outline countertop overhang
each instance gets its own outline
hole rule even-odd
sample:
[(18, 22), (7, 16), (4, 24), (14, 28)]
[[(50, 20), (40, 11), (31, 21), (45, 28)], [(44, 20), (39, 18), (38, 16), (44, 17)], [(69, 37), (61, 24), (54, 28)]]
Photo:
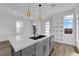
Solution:
[(41, 38), (37, 40), (30, 39), (29, 37), (21, 37), (21, 38), (17, 40), (16, 37), (10, 37), (8, 38), (10, 42), (10, 43), (12, 46), (15, 52), (17, 52), (27, 47), (35, 44), (42, 41), (42, 40), (46, 40), (45, 39), (50, 37), (51, 36), (48, 36)]

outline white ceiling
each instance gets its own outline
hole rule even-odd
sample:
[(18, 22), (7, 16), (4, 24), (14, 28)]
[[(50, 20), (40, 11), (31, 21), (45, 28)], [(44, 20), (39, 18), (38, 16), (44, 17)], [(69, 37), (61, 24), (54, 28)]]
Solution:
[[(41, 13), (43, 14), (41, 14), (43, 18), (47, 18), (49, 16), (56, 13), (67, 10), (72, 8), (77, 4), (73, 3), (75, 4), (69, 3), (56, 3), (54, 8), (53, 6), (52, 8), (52, 4), (54, 3), (49, 4), (51, 3), (43, 3), (41, 9)], [(4, 11), (15, 16), (21, 17), (19, 16), (26, 18), (28, 17), (23, 14), (26, 12), (27, 12), (28, 6), (28, 4), (26, 3), (3, 3), (5, 4), (0, 4), (0, 10), (3, 11)], [(31, 3), (30, 5), (30, 9), (32, 12), (32, 17), (30, 18), (34, 19), (37, 19), (39, 12), (39, 6), (38, 8), (39, 3)]]

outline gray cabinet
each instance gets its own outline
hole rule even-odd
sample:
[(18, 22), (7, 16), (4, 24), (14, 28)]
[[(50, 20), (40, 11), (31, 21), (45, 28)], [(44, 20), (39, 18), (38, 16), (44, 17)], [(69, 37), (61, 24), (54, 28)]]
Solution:
[(54, 36), (50, 36), (49, 39), (49, 52), (51, 52), (54, 47)]
[(49, 54), (49, 38), (48, 38), (44, 40), (43, 43), (43, 56), (48, 56)]
[(38, 42), (40, 43), (36, 43), (35, 46), (36, 47), (35, 50), (36, 56), (43, 56), (43, 44), (42, 46), (43, 42)]
[(22, 50), (22, 56), (31, 56), (35, 55), (34, 49), (34, 45), (30, 46)]
[(23, 49), (22, 50), (15, 53), (16, 56), (21, 56), (19, 55), (26, 56), (48, 56), (49, 54), (49, 38), (47, 38), (33, 45), (27, 47)]
[(14, 52), (13, 56), (14, 55), (15, 56), (21, 56), (21, 54), (22, 56), (21, 51), (17, 51), (19, 52)]
[(52, 36), (50, 37), (51, 41), (51, 51), (54, 47), (54, 36)]
[(36, 53), (35, 51), (36, 55), (37, 56), (48, 56), (49, 54), (49, 38), (46, 39), (36, 44)]

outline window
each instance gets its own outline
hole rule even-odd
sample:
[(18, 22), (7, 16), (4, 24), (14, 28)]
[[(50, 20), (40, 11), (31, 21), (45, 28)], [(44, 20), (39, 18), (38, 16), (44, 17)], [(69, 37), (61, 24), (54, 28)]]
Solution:
[(21, 38), (20, 34), (23, 30), (23, 21), (16, 21), (16, 40), (19, 40)]
[(65, 16), (64, 19), (64, 33), (67, 34), (72, 34), (73, 22), (73, 14), (71, 15)]
[(50, 25), (48, 21), (45, 23), (45, 33), (48, 37), (49, 35), (49, 29), (50, 31), (49, 26)]
[(20, 33), (22, 31), (23, 27), (23, 22), (21, 21), (16, 21), (16, 33)]

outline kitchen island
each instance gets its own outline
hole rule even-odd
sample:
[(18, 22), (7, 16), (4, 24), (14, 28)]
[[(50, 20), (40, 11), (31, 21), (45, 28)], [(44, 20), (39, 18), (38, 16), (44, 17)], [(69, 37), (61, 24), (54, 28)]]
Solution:
[(11, 55), (14, 56), (48, 56), (50, 53), (50, 43), (49, 45), (50, 41), (50, 36), (48, 36), (41, 38), (37, 40), (29, 39), (31, 38), (24, 36), (19, 37), (21, 38), (16, 39), (16, 37), (8, 37), (7, 39), (9, 40), (11, 47), (11, 52), (12, 50)]
[[(19, 56), (17, 55), (22, 56), (20, 55), (25, 56), (30, 56), (35, 55), (33, 56), (37, 55), (40, 56), (44, 55), (49, 55), (49, 37), (39, 38), (41, 39), (35, 40), (25, 37), (21, 37), (20, 39), (13, 38), (15, 37), (10, 37), (9, 40), (12, 46), (13, 51), (12, 54), (12, 55)], [(46, 47), (47, 47), (47, 51), (46, 54), (42, 52), (45, 51)], [(10, 41), (10, 39), (11, 39), (11, 40)], [(15, 40), (14, 41), (14, 39), (15, 39)], [(45, 45), (45, 46), (44, 47), (44, 45)], [(44, 50), (43, 50), (43, 49), (44, 49)]]

